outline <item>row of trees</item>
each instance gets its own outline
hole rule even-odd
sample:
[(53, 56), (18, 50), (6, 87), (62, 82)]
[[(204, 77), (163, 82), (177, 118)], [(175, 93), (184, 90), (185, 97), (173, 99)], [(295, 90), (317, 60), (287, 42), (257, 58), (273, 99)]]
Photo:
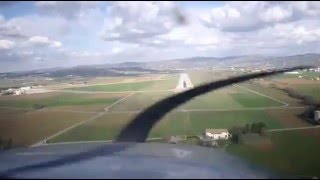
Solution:
[(238, 143), (241, 135), (247, 134), (249, 133), (253, 133), (261, 135), (264, 135), (264, 130), (266, 127), (265, 123), (261, 122), (257, 123), (255, 123), (247, 124), (243, 126), (235, 126), (229, 129), (229, 133), (231, 133), (231, 141)]
[(309, 95), (305, 95), (292, 89), (288, 88), (283, 88), (285, 89), (281, 89), (285, 92), (290, 96), (294, 98), (302, 100), (304, 104), (309, 105), (316, 105), (320, 104), (319, 101), (318, 101), (313, 97)]
[(319, 101), (318, 101), (313, 97), (312, 96), (303, 94), (291, 88), (282, 88), (278, 86), (275, 84), (270, 84), (269, 87), (280, 90), (284, 91), (286, 93), (291, 97), (293, 97), (293, 98), (302, 100), (304, 104), (309, 105), (319, 105), (320, 103)]

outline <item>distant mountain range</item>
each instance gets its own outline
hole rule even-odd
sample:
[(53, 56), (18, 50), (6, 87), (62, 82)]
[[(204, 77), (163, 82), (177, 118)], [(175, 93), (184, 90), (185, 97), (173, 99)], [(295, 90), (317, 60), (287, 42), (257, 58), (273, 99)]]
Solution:
[(276, 68), (289, 67), (301, 65), (305, 65), (320, 66), (320, 54), (304, 54), (300, 55), (288, 56), (277, 57), (256, 55), (252, 56), (234, 56), (218, 58), (214, 57), (196, 57), (181, 59), (163, 61), (151, 62), (147, 63), (146, 67), (151, 68), (170, 68), (168, 69), (177, 68), (195, 68), (208, 67), (217, 68), (236, 67), (240, 67), (263, 68)]
[(180, 59), (146, 62), (127, 62), (115, 64), (85, 65), (68, 68), (57, 68), (37, 70), (21, 72), (7, 73), (0, 73), (0, 77), (6, 77), (8, 78), (13, 77), (34, 76), (53, 77), (76, 76), (88, 77), (99, 76), (119, 76), (136, 75), (148, 73), (169, 73), (178, 71), (182, 69), (199, 68), (222, 68), (239, 67), (262, 68), (276, 68), (289, 67), (301, 65), (311, 65), (320, 67), (320, 54), (300, 54), (302, 55), (285, 56), (277, 57), (257, 55), (238, 56), (222, 57), (196, 57)]

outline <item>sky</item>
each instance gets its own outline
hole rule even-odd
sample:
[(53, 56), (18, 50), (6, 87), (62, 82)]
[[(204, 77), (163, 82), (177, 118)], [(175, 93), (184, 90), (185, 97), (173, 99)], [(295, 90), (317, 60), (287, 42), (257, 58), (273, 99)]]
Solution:
[(90, 64), (118, 63), (132, 61), (139, 61), (143, 62), (201, 56), (223, 57), (228, 56), (258, 54), (262, 55), (279, 56), (308, 53), (320, 53), (320, 3), (299, 1), (287, 2), (253, 2), (202, 2), (198, 1), (178, 2), (128, 2), (103, 2), (87, 1), (73, 2), (43, 1), (17, 2), (1, 1), (0, 6), (0, 72), (16, 71)]

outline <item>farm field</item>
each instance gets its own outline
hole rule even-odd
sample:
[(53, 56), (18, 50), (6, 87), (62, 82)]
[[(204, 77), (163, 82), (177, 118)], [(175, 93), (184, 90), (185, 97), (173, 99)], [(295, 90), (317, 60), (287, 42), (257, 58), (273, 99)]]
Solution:
[[(34, 108), (35, 105), (44, 105), (48, 107), (62, 107), (66, 106), (68, 107), (72, 106), (76, 107), (80, 106), (90, 108), (96, 106), (107, 106), (113, 103), (119, 99), (127, 95), (126, 93), (104, 94), (86, 94), (64, 93), (51, 92), (49, 93), (33, 94), (29, 95), (13, 96), (0, 96), (0, 107), (6, 107), (29, 108)], [(79, 108), (82, 109), (87, 109), (85, 108)]]
[(268, 107), (283, 106), (284, 104), (276, 101), (267, 97), (262, 96), (258, 94), (253, 93), (237, 86), (232, 86), (222, 89), (218, 90), (215, 92), (211, 92), (205, 95), (198, 97), (187, 103), (184, 107), (184, 109), (229, 109), (240, 108), (261, 107)]
[(156, 75), (152, 75), (154, 76), (140, 77), (131, 76), (127, 77), (99, 77), (92, 79), (90, 79), (87, 83), (88, 85), (93, 84), (98, 84), (119, 83), (130, 82), (134, 81), (155, 79), (155, 78), (159, 76)]
[(104, 85), (100, 85), (88, 86), (71, 88), (67, 88), (66, 90), (70, 90), (85, 91), (107, 91), (111, 92), (122, 91), (137, 91), (145, 88), (154, 84), (156, 82), (150, 81), (147, 81), (143, 82), (139, 82), (131, 83), (133, 82), (117, 84)]
[(81, 87), (66, 88), (66, 90), (88, 91), (104, 91), (108, 92), (127, 91), (134, 91), (145, 90), (143, 91), (151, 90), (149, 91), (156, 90), (167, 90), (174, 89), (177, 81), (178, 79), (178, 75), (174, 74), (172, 75), (163, 75), (164, 77), (160, 79), (159, 80), (160, 75), (156, 78), (152, 77), (148, 77), (144, 78), (141, 77), (137, 79), (126, 80), (122, 80), (122, 82), (117, 83), (113, 84), (99, 85), (91, 85), (93, 86), (88, 85)]
[[(103, 116), (69, 130), (52, 139), (52, 142), (75, 141), (98, 140), (109, 140), (115, 137), (117, 133), (135, 114), (159, 100), (174, 94), (174, 91), (152, 92), (161, 87), (165, 89), (174, 89), (179, 78), (178, 74), (162, 75), (163, 80), (139, 82), (143, 85), (136, 82), (119, 84), (103, 85), (102, 86), (106, 92), (110, 91), (111, 93), (88, 93), (54, 92), (21, 96), (0, 96), (0, 107), (15, 108), (31, 108), (30, 111), (36, 112), (40, 110), (34, 110), (34, 105), (39, 104), (48, 106), (40, 111), (42, 112), (53, 113), (64, 112), (77, 113), (80, 115), (94, 115), (100, 112), (105, 112)], [(276, 115), (263, 110), (264, 107), (270, 107), (279, 108), (285, 105), (271, 98), (273, 97), (286, 102), (291, 103), (290, 99), (284, 94), (270, 90), (263, 90), (263, 88), (253, 83), (243, 83), (240, 85), (250, 90), (237, 86), (230, 86), (196, 98), (180, 107), (167, 116), (151, 133), (149, 137), (167, 136), (173, 134), (190, 133), (194, 134), (203, 132), (207, 128), (225, 128), (250, 122), (265, 122), (269, 128), (279, 128), (286, 124), (278, 120), (284, 116)], [(193, 84), (200, 84), (209, 80), (225, 78), (227, 73), (223, 74), (218, 72), (202, 71), (190, 71), (190, 78)], [(115, 92), (137, 88), (146, 92), (126, 93), (117, 93)], [(138, 77), (141, 79), (159, 78), (159, 75), (155, 76)], [(252, 90), (271, 96), (269, 98), (251, 91)], [(263, 108), (253, 112), (251, 108)], [(96, 86), (80, 87), (81, 88), (91, 88)], [(107, 112), (105, 107), (109, 107)]]
[(317, 100), (320, 101), (320, 84), (309, 84), (305, 85), (299, 85), (297, 88), (298, 91), (304, 94), (309, 95), (313, 97)]
[(149, 74), (151, 75), (141, 76), (125, 76), (105, 77), (101, 77), (81, 78), (64, 78), (54, 79), (50, 81), (46, 81), (45, 86), (43, 86), (43, 88), (48, 89), (62, 89), (71, 88), (84, 87), (91, 86), (108, 84), (127, 83), (135, 82), (148, 81), (159, 79), (160, 75), (161, 77), (163, 75), (153, 74)]
[(258, 147), (247, 145), (230, 145), (227, 149), (228, 152), (235, 154), (245, 159), (272, 169), (278, 170), (280, 172), (298, 175), (301, 177), (305, 177), (320, 176), (320, 169), (318, 163), (320, 160), (320, 156), (317, 155), (320, 149), (320, 142), (318, 141), (320, 132), (319, 128), (315, 129), (310, 129), (294, 131), (288, 131), (274, 132), (270, 133), (271, 145), (268, 147)]
[(171, 90), (175, 88), (177, 84), (179, 78), (179, 74), (172, 74), (168, 75), (164, 75), (161, 79), (163, 79), (163, 80), (159, 82), (160, 81), (154, 81), (154, 83), (152, 85), (145, 88), (142, 90), (151, 90), (149, 91), (158, 90)]
[[(264, 122), (270, 130), (271, 129), (284, 127), (277, 119), (272, 117), (263, 111), (249, 111), (247, 112), (235, 111), (231, 113), (221, 112), (173, 112), (164, 117), (164, 118), (150, 133), (149, 138), (158, 137), (163, 137), (172, 135), (199, 134), (208, 128), (229, 128), (235, 125), (245, 125), (246, 123), (259, 122)], [(122, 127), (130, 121), (134, 117), (135, 113), (109, 113), (93, 121), (83, 124), (52, 139), (50, 142), (86, 141), (109, 140), (113, 139), (118, 134)], [(91, 133), (85, 133), (87, 132), (93, 132)]]
[[(273, 78), (272, 81), (262, 82), (258, 83), (260, 84), (264, 87), (268, 87), (268, 85), (273, 84), (275, 84), (283, 88), (289, 88), (297, 91), (301, 93), (301, 94), (308, 95), (313, 97), (317, 100), (320, 101), (320, 92), (319, 94), (320, 86), (320, 82), (318, 81), (314, 81), (305, 79), (291, 78)], [(270, 88), (265, 88), (268, 89), (272, 89)]]
[(13, 146), (22, 146), (31, 145), (36, 142), (41, 140), (46, 137), (51, 135), (56, 132), (64, 129), (74, 124), (82, 121), (92, 116), (92, 114), (86, 114), (67, 112), (55, 112), (36, 110), (38, 111), (20, 110), (4, 109), (0, 109), (0, 135), (1, 139), (7, 139), (11, 138), (13, 142)]
[(277, 99), (281, 101), (285, 102), (289, 104), (289, 106), (301, 106), (301, 101), (297, 99), (293, 98), (289, 96), (284, 92), (280, 90), (273, 88), (269, 87), (270, 83), (268, 82), (262, 81), (264, 82), (262, 82), (242, 83), (242, 86), (269, 96)]
[(170, 92), (144, 92), (142, 93), (135, 93), (124, 101), (113, 106), (110, 110), (115, 111), (139, 111), (144, 109), (156, 102), (174, 93)]
[[(76, 87), (64, 90), (89, 91), (87, 92), (55, 92), (18, 96), (0, 96), (0, 135), (2, 139), (12, 138), (15, 146), (28, 146), (45, 140), (49, 143), (58, 143), (88, 141), (106, 141), (114, 139), (125, 125), (141, 111), (156, 102), (173, 94), (179, 78), (179, 74), (157, 75), (144, 77), (106, 78), (101, 77), (92, 82), (102, 85)], [(198, 135), (208, 128), (229, 128), (233, 126), (256, 122), (264, 122), (268, 130), (272, 130), (285, 128), (310, 127), (311, 125), (305, 122), (298, 117), (304, 110), (304, 105), (298, 100), (290, 97), (282, 91), (269, 87), (268, 80), (254, 81), (229, 86), (196, 98), (174, 110), (164, 117), (149, 134), (149, 138), (160, 138), (175, 135)], [(270, 132), (271, 143), (267, 149), (250, 145), (232, 145), (225, 150), (229, 152), (254, 162), (280, 170), (292, 172), (297, 171), (306, 176), (318, 169), (314, 166), (306, 164), (307, 160), (303, 161), (299, 153), (304, 153), (298, 143), (308, 148), (304, 152), (310, 154), (320, 150), (315, 138), (320, 136), (319, 132), (311, 132), (300, 134), (278, 131), (280, 132)], [(205, 82), (226, 78), (234, 74), (230, 72), (208, 71), (188, 71), (192, 83), (196, 86)], [(307, 80), (290, 78), (287, 82), (282, 78), (272, 77), (272, 82), (284, 82), (297, 88), (307, 88), (316, 96), (316, 90), (309, 88), (312, 84)], [(285, 154), (290, 148), (286, 142), (297, 143), (292, 146), (295, 150)], [(48, 107), (36, 110), (34, 105), (41, 104)], [(293, 156), (297, 156), (298, 160), (292, 160)], [(301, 160), (303, 165), (295, 165)], [(318, 159), (314, 158), (311, 162), (315, 163)], [(274, 160), (270, 157), (276, 157), (280, 160)], [(316, 89), (320, 86), (313, 84)], [(135, 82), (138, 78), (141, 82)], [(13, 109), (15, 108), (27, 108), (25, 109)], [(310, 139), (304, 141), (305, 137)], [(113, 82), (118, 84), (108, 84)]]

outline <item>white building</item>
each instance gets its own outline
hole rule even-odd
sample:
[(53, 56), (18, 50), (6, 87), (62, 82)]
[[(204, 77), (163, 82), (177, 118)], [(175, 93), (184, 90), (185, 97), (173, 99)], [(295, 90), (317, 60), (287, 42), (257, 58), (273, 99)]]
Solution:
[(18, 89), (13, 91), (13, 95), (21, 95), (22, 93), (22, 91)]
[(10, 88), (7, 90), (5, 90), (1, 91), (1, 94), (6, 95), (19, 95), (26, 94), (27, 90), (32, 89), (29, 87), (22, 87), (18, 89), (14, 89)]
[(301, 74), (297, 71), (291, 71), (289, 72), (285, 72), (285, 74)]
[(216, 140), (221, 139), (227, 139), (231, 136), (230, 135), (227, 129), (206, 129), (205, 134), (206, 137), (212, 139)]
[(27, 87), (21, 87), (20, 90), (22, 90), (26, 91), (31, 89), (31, 87), (29, 86), (25, 86)]

